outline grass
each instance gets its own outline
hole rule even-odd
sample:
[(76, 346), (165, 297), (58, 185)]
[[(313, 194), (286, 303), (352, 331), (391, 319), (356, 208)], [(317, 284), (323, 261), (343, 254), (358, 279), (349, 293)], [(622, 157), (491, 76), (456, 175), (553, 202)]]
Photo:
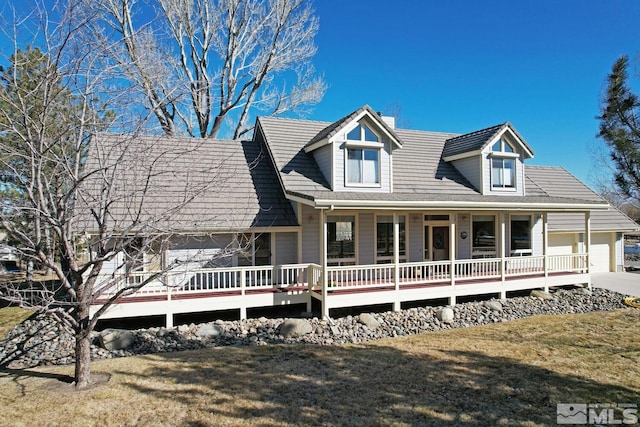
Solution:
[(73, 367), (46, 367), (25, 371), (0, 371), (0, 425), (148, 425), (185, 426), (252, 425), (270, 426), (283, 425), (489, 425), (534, 426), (556, 424), (556, 403), (640, 403), (640, 342), (637, 329), (640, 319), (640, 310), (627, 309), (579, 315), (540, 316), (507, 323), (383, 340), (364, 344), (327, 347), (309, 346), (222, 347), (196, 351), (160, 354), (95, 362), (92, 366), (95, 378), (110, 378), (107, 382), (82, 392), (74, 392), (67, 382)]
[(17, 307), (6, 307), (0, 309), (0, 339), (10, 330), (18, 324), (25, 320), (33, 314), (33, 311), (24, 309)]

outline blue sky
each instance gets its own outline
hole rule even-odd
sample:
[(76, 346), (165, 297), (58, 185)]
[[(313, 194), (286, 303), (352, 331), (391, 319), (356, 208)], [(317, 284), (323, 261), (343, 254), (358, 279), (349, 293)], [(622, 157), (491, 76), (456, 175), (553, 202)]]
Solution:
[(313, 63), (329, 85), (324, 98), (308, 119), (334, 121), (365, 104), (386, 113), (400, 107), (400, 121), (412, 129), (467, 133), (509, 120), (536, 152), (530, 164), (562, 166), (590, 185), (596, 166), (589, 149), (597, 142), (599, 102), (611, 65), (622, 53), (634, 58), (640, 50), (640, 0), (561, 0), (465, 1), (353, 0), (343, 1), (315, 0), (314, 5), (320, 20), (320, 29), (316, 41), (319, 50)]

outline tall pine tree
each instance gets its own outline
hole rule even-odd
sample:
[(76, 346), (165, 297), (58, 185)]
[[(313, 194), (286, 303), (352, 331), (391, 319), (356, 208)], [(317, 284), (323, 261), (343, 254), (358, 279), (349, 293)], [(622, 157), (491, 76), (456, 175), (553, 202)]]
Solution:
[(639, 115), (640, 99), (630, 88), (628, 71), (629, 61), (628, 56), (622, 56), (614, 64), (607, 80), (608, 84), (606, 94), (601, 106), (600, 129), (598, 136), (605, 141), (609, 148), (610, 157), (615, 168), (615, 182), (620, 191), (627, 197), (640, 201), (640, 119)]

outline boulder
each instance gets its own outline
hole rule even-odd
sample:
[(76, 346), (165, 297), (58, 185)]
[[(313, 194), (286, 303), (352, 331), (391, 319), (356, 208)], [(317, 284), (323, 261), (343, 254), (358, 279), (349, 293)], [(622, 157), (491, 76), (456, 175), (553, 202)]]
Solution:
[(538, 290), (532, 290), (530, 294), (531, 297), (539, 298), (545, 300), (552, 300), (555, 298), (549, 293), (544, 291)]
[(105, 329), (99, 334), (98, 340), (101, 346), (106, 349), (110, 351), (123, 350), (131, 346), (135, 342), (135, 338), (132, 332), (127, 330), (115, 329)]
[(503, 307), (501, 302), (496, 300), (487, 300), (489, 301), (484, 301), (483, 305), (487, 308), (492, 311), (498, 312), (502, 312), (503, 311)]
[(207, 323), (199, 326), (195, 332), (195, 335), (200, 338), (215, 338), (221, 335), (223, 328), (217, 325), (211, 323)]
[(371, 314), (367, 313), (363, 313), (358, 316), (358, 322), (364, 325), (371, 330), (375, 330), (380, 327), (380, 322)]
[(280, 334), (286, 338), (292, 338), (302, 336), (311, 333), (313, 329), (312, 325), (308, 321), (304, 319), (285, 319), (280, 328)]
[(446, 307), (447, 308), (443, 308), (436, 311), (436, 315), (438, 319), (440, 322), (449, 324), (453, 322), (454, 318), (454, 314), (453, 309)]

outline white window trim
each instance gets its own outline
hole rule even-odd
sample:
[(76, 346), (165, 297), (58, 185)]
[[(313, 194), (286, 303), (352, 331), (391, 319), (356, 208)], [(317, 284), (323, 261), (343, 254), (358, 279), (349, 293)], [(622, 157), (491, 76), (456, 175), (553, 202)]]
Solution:
[[(370, 145), (362, 145), (362, 142), (352, 146), (349, 144), (345, 144), (346, 146), (344, 150), (344, 187), (363, 188), (382, 188), (382, 162), (381, 147), (373, 147)], [(353, 148), (354, 149), (362, 149), (377, 150), (378, 157), (377, 162), (377, 169), (378, 183), (350, 182), (349, 179), (349, 159), (348, 150)], [(379, 144), (377, 143), (369, 143), (372, 144)]]
[[(515, 159), (519, 158), (519, 155), (512, 156), (511, 153), (498, 153), (494, 152), (493, 155), (489, 156), (489, 165), (490, 183), (491, 191), (502, 192), (518, 192), (518, 163)], [(513, 177), (513, 186), (494, 186), (494, 175), (493, 160), (495, 159), (503, 160), (506, 159), (514, 160)], [(504, 178), (504, 173), (505, 169), (503, 164), (501, 170), (503, 174), (503, 180)]]

